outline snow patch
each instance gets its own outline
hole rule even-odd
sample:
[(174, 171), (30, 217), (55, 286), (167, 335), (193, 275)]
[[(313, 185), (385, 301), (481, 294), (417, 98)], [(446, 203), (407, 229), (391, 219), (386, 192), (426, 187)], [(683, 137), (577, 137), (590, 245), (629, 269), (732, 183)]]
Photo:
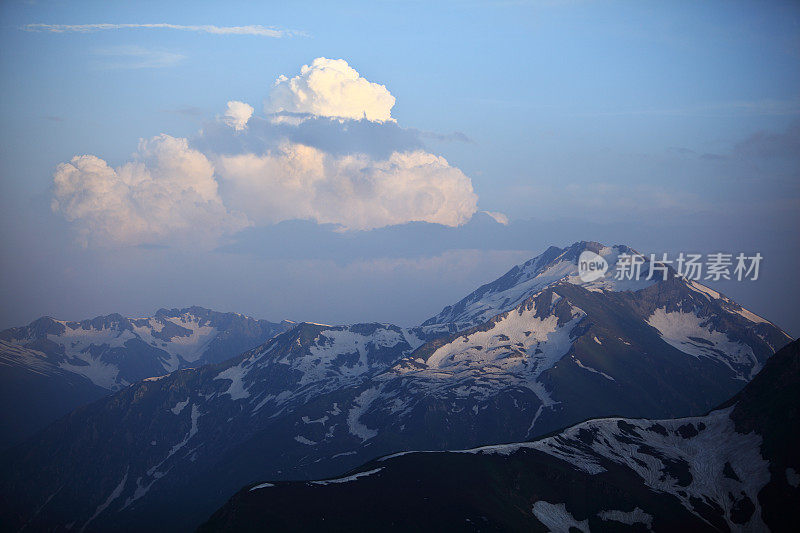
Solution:
[(320, 418), (316, 419), (311, 419), (307, 416), (304, 416), (300, 419), (302, 420), (304, 424), (310, 424), (319, 423), (324, 425), (329, 419), (329, 417), (328, 416), (324, 416)]
[(534, 503), (532, 510), (537, 519), (548, 528), (553, 533), (569, 533), (571, 528), (575, 528), (584, 533), (589, 533), (588, 518), (582, 521), (578, 521), (567, 511), (564, 503), (558, 504), (554, 504), (541, 500)]
[(250, 396), (249, 392), (245, 387), (243, 379), (246, 374), (246, 372), (244, 368), (240, 366), (233, 366), (218, 374), (214, 379), (227, 379), (231, 381), (229, 388), (221, 394), (228, 394), (232, 400), (244, 399)]
[[(570, 351), (574, 341), (571, 334), (575, 327), (586, 315), (580, 308), (569, 306), (571, 318), (562, 324), (550, 304), (544, 317), (537, 316), (537, 306), (532, 301), (513, 310), (497, 316), (487, 328), (457, 337), (450, 342), (437, 348), (428, 358), (424, 367), (399, 364), (392, 368), (395, 373), (414, 374), (421, 386), (426, 387), (434, 394), (443, 385), (449, 385), (443, 393), (455, 391), (479, 400), (492, 396), (499, 389), (514, 385), (529, 388), (548, 406), (555, 404), (537, 378), (541, 373), (552, 367)], [(557, 294), (554, 302), (561, 305)]]
[[(188, 313), (177, 317), (159, 318), (150, 318), (145, 325), (134, 326), (133, 330), (138, 337), (149, 345), (154, 346), (165, 351), (171, 355), (177, 356), (190, 363), (199, 360), (207, 349), (209, 344), (218, 336), (218, 329), (206, 324), (201, 325), (201, 319)], [(165, 323), (170, 323), (191, 331), (188, 335), (176, 335), (167, 340), (155, 337), (155, 333), (159, 333), (164, 329)]]
[[(532, 432), (544, 408), (544, 403), (538, 407), (538, 408), (532, 420), (526, 433), (526, 438), (528, 438)], [(477, 413), (477, 405), (476, 408)]]
[(191, 426), (189, 431), (182, 441), (174, 445), (163, 460), (156, 465), (147, 470), (147, 476), (155, 476), (156, 479), (162, 477), (158, 471), (159, 468), (171, 457), (186, 445), (191, 438), (199, 431), (198, 422), (201, 415), (198, 407), (196, 404), (192, 404), (191, 413)]
[(352, 435), (361, 438), (362, 442), (370, 439), (378, 435), (378, 431), (369, 428), (360, 422), (360, 418), (367, 410), (373, 402), (380, 396), (380, 388), (372, 388), (364, 391), (357, 397), (353, 401), (352, 407), (348, 412), (347, 422), (349, 431)]
[(131, 384), (126, 380), (122, 379), (118, 379), (119, 369), (116, 365), (107, 364), (98, 358), (93, 358), (90, 354), (86, 353), (79, 357), (75, 358), (86, 364), (77, 364), (66, 362), (62, 362), (58, 365), (61, 369), (81, 375), (87, 378), (95, 384), (109, 390), (116, 391)]
[[(744, 527), (756, 530), (767, 530), (762, 520), (757, 494), (770, 481), (769, 463), (760, 454), (762, 438), (756, 433), (739, 434), (729, 416), (733, 406), (701, 417), (661, 420), (612, 418), (592, 420), (570, 427), (557, 435), (532, 442), (487, 446), (466, 450), (454, 450), (453, 453), (460, 453), (509, 455), (525, 449), (535, 449), (567, 462), (577, 469), (591, 475), (606, 472), (601, 462), (610, 461), (623, 465), (639, 476), (646, 485), (655, 491), (673, 495), (690, 512), (697, 514), (690, 500), (695, 499), (712, 502), (721, 508), (728, 521), (734, 503), (727, 494), (745, 494), (757, 507), (747, 524), (728, 523), (732, 530), (740, 530)], [(670, 468), (676, 464), (687, 474), (683, 480), (676, 479)], [(730, 465), (742, 481), (737, 481), (725, 476), (726, 462)], [(688, 424), (696, 430), (695, 436), (685, 437), (679, 428)], [(787, 478), (800, 484), (800, 474), (787, 472)], [(551, 511), (557, 514), (558, 509), (542, 506), (541, 511), (546, 514)], [(402, 452), (379, 459), (381, 461), (411, 452)], [(662, 428), (658, 431), (651, 429), (657, 425)], [(586, 436), (592, 437), (587, 444)], [(616, 438), (623, 433), (625, 438)]]
[[(760, 454), (761, 438), (757, 433), (739, 434), (729, 416), (732, 408), (715, 411), (706, 416), (667, 420), (627, 419), (612, 418), (588, 421), (569, 428), (557, 436), (527, 444), (521, 443), (515, 447), (533, 448), (564, 460), (579, 470), (595, 475), (606, 470), (599, 463), (608, 460), (624, 465), (637, 474), (651, 490), (672, 494), (691, 512), (696, 514), (690, 499), (712, 500), (722, 509), (727, 519), (734, 504), (728, 497), (729, 492), (736, 494), (744, 493), (754, 502), (758, 502), (758, 492), (770, 481), (769, 464)], [(670, 473), (669, 464), (679, 464), (689, 474), (683, 484)], [(759, 504), (747, 525), (755, 529), (767, 529), (761, 519)], [(726, 461), (730, 464), (742, 481), (735, 481), (724, 475)], [(685, 438), (678, 429), (689, 423), (697, 432), (694, 436)], [(658, 432), (649, 430), (657, 423), (666, 431)], [(585, 442), (585, 434), (592, 435), (592, 441), (588, 446)], [(743, 526), (728, 522), (731, 529), (736, 530)], [(615, 438), (624, 431), (626, 439)]]
[(737, 308), (729, 307), (725, 310), (727, 310), (740, 315), (749, 321), (754, 323), (758, 323), (771, 324), (770, 322), (763, 318), (742, 307)]
[(601, 371), (585, 365), (577, 358), (573, 358), (577, 366), (581, 368), (590, 372), (598, 374), (611, 381), (615, 381), (615, 379), (609, 375)]
[(93, 514), (82, 527), (81, 532), (98, 516), (108, 508), (110, 504), (120, 496), (126, 484), (128, 476), (128, 468), (126, 472), (118, 485), (111, 492), (105, 502), (98, 506)]
[(175, 406), (170, 409), (173, 414), (178, 415), (181, 413), (184, 408), (188, 405), (189, 401), (189, 399), (179, 402), (177, 402)]
[(347, 451), (349, 452), (345, 452), (333, 455), (332, 458), (335, 458), (345, 456), (354, 455), (358, 452), (354, 451)]
[(343, 483), (354, 481), (360, 478), (369, 476), (383, 470), (383, 466), (375, 469), (363, 472), (361, 472), (345, 477), (336, 479), (315, 481), (311, 481), (310, 484), (321, 485), (325, 485)]
[(692, 280), (687, 280), (687, 286), (691, 289), (704, 295), (707, 299), (712, 300), (721, 299), (721, 295), (716, 291), (697, 282)]
[(732, 339), (726, 334), (719, 331), (715, 331), (709, 321), (705, 321), (694, 312), (674, 311), (669, 312), (663, 307), (655, 310), (653, 314), (647, 319), (648, 324), (658, 330), (664, 341), (679, 350), (694, 357), (706, 357), (717, 360), (730, 368), (736, 375), (738, 379), (748, 380), (758, 372), (761, 367), (750, 346)]

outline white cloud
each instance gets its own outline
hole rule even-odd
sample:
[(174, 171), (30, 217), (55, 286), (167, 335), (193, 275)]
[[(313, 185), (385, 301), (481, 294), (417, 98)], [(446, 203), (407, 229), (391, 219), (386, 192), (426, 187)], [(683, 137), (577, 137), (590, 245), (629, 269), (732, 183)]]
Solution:
[(338, 224), (347, 229), (364, 230), (412, 221), (422, 221), (452, 226), (464, 223), (475, 213), (477, 200), (468, 177), (441, 157), (423, 151), (395, 152), (387, 160), (373, 160), (362, 154), (343, 156), (334, 156), (312, 147), (299, 144), (285, 143), (280, 149), (263, 155), (247, 154), (220, 157), (217, 163), (218, 173), (230, 206), (246, 213), (255, 223), (266, 224), (293, 219), (310, 219), (322, 223)]
[(164, 23), (142, 24), (111, 24), (107, 23), (71, 25), (57, 24), (42, 24), (38, 23), (22, 26), (21, 30), (35, 32), (64, 33), (90, 33), (102, 31), (125, 29), (164, 29), (197, 32), (218, 35), (247, 35), (277, 38), (301, 34), (300, 32), (259, 25), (233, 26), (198, 25), (180, 25)]
[(237, 132), (245, 129), (249, 120), (253, 114), (254, 108), (248, 104), (238, 101), (229, 101), (227, 104), (227, 108), (223, 120), (226, 124), (234, 128)]
[[(343, 59), (334, 60), (321, 57), (313, 60), (312, 64), (302, 66), (300, 74), (292, 78), (281, 76), (277, 79), (265, 104), (265, 111), (269, 114), (278, 114), (279, 119), (291, 121), (291, 114), (306, 114), (344, 119), (365, 119), (377, 122), (393, 121), (391, 114), (395, 99), (385, 86), (366, 80)], [(281, 113), (289, 114), (281, 117)]]
[[(220, 119), (199, 132), (190, 149), (188, 140), (164, 135), (142, 141), (133, 160), (115, 168), (93, 155), (76, 156), (55, 171), (53, 209), (75, 225), (84, 245), (185, 244), (215, 246), (222, 237), (250, 225), (266, 225), (296, 219), (339, 225), (343, 230), (366, 230), (418, 221), (456, 227), (468, 221), (477, 210), (477, 196), (468, 177), (444, 158), (397, 141), (397, 126), (390, 114), (395, 99), (383, 86), (368, 82), (343, 61), (317, 58), (294, 79), (281, 78), (269, 98), (268, 110), (324, 117), (324, 128), (305, 128), (315, 123), (307, 120), (299, 127), (253, 117), (254, 107), (232, 99)], [(364, 153), (386, 129), (390, 142), (383, 150)], [(370, 127), (347, 140), (350, 129), (357, 125)], [(365, 117), (370, 121), (350, 123), (340, 119)], [(506, 220), (501, 213), (489, 214), (501, 223)], [(340, 144), (343, 138), (353, 146)]]
[(76, 156), (68, 163), (61, 163), (54, 174), (54, 199), (51, 207), (76, 225), (82, 244), (107, 246), (186, 242), (196, 245), (213, 246), (220, 235), (241, 229), (248, 224), (244, 217), (229, 213), (219, 197), (213, 166), (203, 154), (189, 148), (187, 140), (162, 134), (151, 139), (141, 141), (135, 160), (114, 169), (105, 161), (93, 155)]
[(509, 225), (509, 219), (507, 215), (503, 213), (499, 212), (485, 211), (481, 211), (486, 214), (492, 218), (498, 223), (504, 225)]

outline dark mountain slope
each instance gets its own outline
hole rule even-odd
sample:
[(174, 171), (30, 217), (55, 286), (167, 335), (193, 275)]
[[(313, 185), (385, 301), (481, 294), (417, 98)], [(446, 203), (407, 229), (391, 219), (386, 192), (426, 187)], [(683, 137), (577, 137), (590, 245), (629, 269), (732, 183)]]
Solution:
[(547, 531), (588, 530), (618, 531), (712, 531), (753, 530), (794, 531), (794, 514), (800, 491), (800, 341), (795, 341), (775, 354), (750, 384), (730, 401), (706, 416), (673, 420), (611, 419), (591, 420), (535, 442), (495, 446), (455, 452), (411, 452), (378, 459), (339, 478), (319, 481), (262, 483), (242, 489), (199, 530), (203, 531), (414, 530)]
[(0, 341), (0, 405), (2, 409), (0, 416), (0, 449), (20, 443), (48, 424), (78, 407), (89, 403), (109, 394), (108, 390), (94, 384), (87, 378), (40, 361), (41, 353)]

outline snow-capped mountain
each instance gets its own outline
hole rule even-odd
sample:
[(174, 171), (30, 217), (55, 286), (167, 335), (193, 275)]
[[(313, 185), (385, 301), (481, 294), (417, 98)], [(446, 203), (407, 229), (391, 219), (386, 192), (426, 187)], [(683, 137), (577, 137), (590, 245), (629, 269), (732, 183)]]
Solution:
[(43, 359), (64, 370), (84, 376), (97, 386), (110, 390), (118, 390), (144, 378), (161, 375), (186, 367), (221, 361), (252, 347), (285, 330), (286, 326), (233, 313), (222, 313), (195, 306), (183, 309), (160, 309), (153, 317), (133, 319), (114, 314), (76, 322), (58, 320), (48, 317), (43, 317), (24, 327), (13, 328), (0, 332), (0, 341), (38, 351)]
[[(770, 355), (792, 339), (777, 327), (706, 286), (671, 274), (666, 280), (614, 280), (614, 267), (620, 255), (638, 253), (626, 246), (607, 247), (594, 242), (581, 242), (564, 249), (550, 248), (538, 257), (516, 267), (497, 280), (481, 288), (422, 324), (421, 330), (429, 335), (438, 330), (459, 332), (427, 344), (393, 367), (392, 372), (418, 391), (459, 402), (459, 398), (482, 399), (506, 396), (529, 417), (528, 434), (504, 434), (508, 440), (535, 436), (605, 412), (635, 416), (679, 416), (703, 411), (736, 391), (759, 370)], [(604, 277), (584, 283), (578, 275), (578, 258), (587, 249), (604, 257), (610, 266)]]
[[(451, 332), (482, 324), (498, 314), (512, 309), (537, 292), (556, 283), (567, 283), (580, 286), (592, 291), (607, 292), (635, 292), (658, 283), (659, 275), (647, 280), (651, 260), (626, 245), (605, 246), (599, 243), (582, 241), (563, 249), (552, 246), (540, 255), (520, 265), (515, 266), (500, 278), (479, 288), (455, 304), (446, 307), (437, 315), (425, 321), (422, 325), (425, 330), (447, 329)], [(705, 294), (709, 300), (721, 300), (725, 305), (727, 311), (740, 314), (754, 323), (768, 323), (764, 319), (744, 309), (715, 291), (696, 282), (682, 280), (691, 290)], [(581, 254), (586, 251), (593, 252), (602, 257), (609, 266), (603, 275), (590, 281), (585, 281), (580, 277), (578, 263)], [(618, 279), (616, 268), (621, 255), (638, 255), (643, 259), (639, 269), (643, 275), (637, 279)], [(676, 274), (673, 268), (667, 265), (672, 278)]]
[(243, 488), (204, 525), (199, 531), (242, 531), (264, 523), (274, 530), (423, 530), (582, 531), (795, 531), (795, 507), (800, 495), (800, 340), (779, 351), (744, 390), (718, 409), (700, 417), (660, 420), (613, 418), (589, 420), (541, 440), (444, 452), (403, 452), (378, 459), (336, 478), (301, 482), (262, 482)]
[[(416, 328), (406, 329), (384, 324), (333, 326), (303, 323), (234, 359), (137, 383), (100, 402), (76, 411), (6, 457), (13, 465), (0, 480), (2, 492), (13, 492), (0, 513), (5, 520), (13, 508), (17, 518), (43, 528), (72, 522), (89, 528), (193, 528), (240, 486), (262, 479), (299, 479), (334, 475), (380, 455), (410, 449), (453, 449), (532, 438), (588, 418), (611, 415), (661, 418), (698, 415), (739, 391), (789, 337), (778, 328), (704, 286), (679, 278), (622, 285), (607, 277), (585, 285), (577, 275), (577, 259), (585, 249), (597, 251), (611, 263), (629, 247), (605, 247), (597, 243), (578, 243), (566, 249), (552, 249), (522, 265)], [(54, 446), (63, 441), (80, 443), (80, 447)]]
[(113, 314), (79, 322), (62, 321), (45, 316), (26, 326), (0, 331), (0, 383), (3, 414), (0, 418), (0, 448), (19, 442), (36, 430), (76, 407), (146, 378), (163, 375), (178, 369), (222, 361), (260, 344), (286, 329), (288, 325), (259, 320), (233, 313), (221, 313), (198, 307), (181, 309), (161, 309), (153, 317), (132, 319)]

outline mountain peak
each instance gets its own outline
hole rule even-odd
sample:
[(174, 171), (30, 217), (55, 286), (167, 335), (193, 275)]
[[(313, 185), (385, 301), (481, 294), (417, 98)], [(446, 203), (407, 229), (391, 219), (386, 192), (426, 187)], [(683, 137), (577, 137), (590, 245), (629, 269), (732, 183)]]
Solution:
[[(446, 307), (436, 316), (424, 322), (423, 326), (432, 327), (455, 323), (457, 329), (464, 329), (484, 322), (493, 316), (513, 308), (530, 296), (547, 287), (563, 281), (584, 287), (590, 290), (623, 291), (637, 291), (656, 283), (656, 280), (637, 279), (627, 280), (618, 280), (615, 276), (615, 270), (618, 259), (622, 254), (637, 254), (635, 250), (625, 245), (608, 246), (595, 241), (580, 241), (564, 248), (551, 246), (541, 254), (513, 268), (496, 280), (481, 287), (454, 305)], [(579, 274), (579, 258), (584, 251), (590, 251), (602, 257), (608, 267), (600, 278), (585, 282)], [(649, 263), (645, 259), (641, 271), (646, 274)]]

